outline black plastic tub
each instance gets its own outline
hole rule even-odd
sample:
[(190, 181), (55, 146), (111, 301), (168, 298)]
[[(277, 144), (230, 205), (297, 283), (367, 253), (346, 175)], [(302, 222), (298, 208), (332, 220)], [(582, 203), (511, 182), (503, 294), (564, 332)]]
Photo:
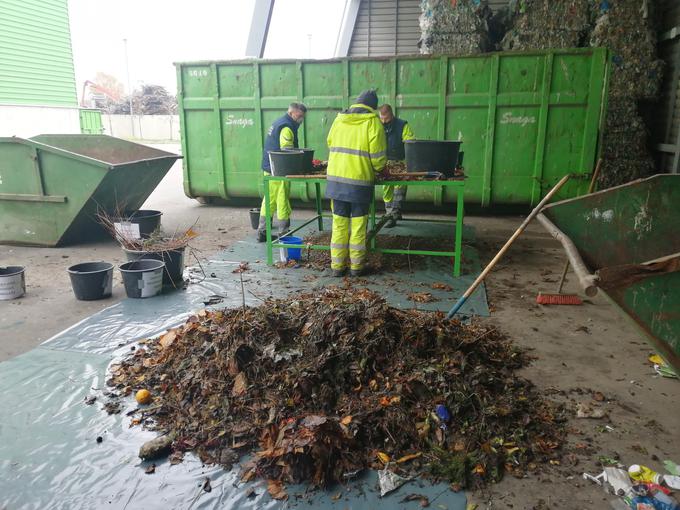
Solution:
[(314, 171), (313, 163), (314, 155), (315, 150), (310, 148), (300, 148), (298, 149), (285, 149), (285, 151), (302, 151), (304, 155), (302, 163), (301, 173), (304, 174)]
[(0, 267), (0, 300), (9, 300), (18, 298), (24, 295), (26, 290), (25, 281), (25, 268), (22, 266), (7, 266), (3, 267)]
[(276, 151), (270, 151), (269, 154), (272, 175), (277, 176), (297, 175), (302, 174), (305, 157), (305, 153), (301, 150), (295, 149), (290, 150)]
[(68, 267), (68, 271), (73, 291), (76, 299), (86, 301), (103, 299), (111, 296), (112, 292), (112, 286), (113, 264), (105, 262), (85, 262)]
[(405, 148), (407, 172), (438, 172), (453, 178), (455, 170), (458, 165), (458, 158), (461, 142), (457, 141), (411, 140), (404, 142)]
[(122, 276), (127, 296), (130, 298), (146, 298), (156, 296), (161, 292), (163, 284), (163, 276), (165, 265), (162, 261), (151, 259), (141, 259), (122, 264), (119, 266)]
[(160, 227), (162, 212), (155, 210), (138, 210), (124, 213), (124, 216), (116, 219), (116, 223), (129, 223), (133, 225), (136, 225), (139, 230), (139, 238), (145, 239), (150, 237), (151, 234)]
[(259, 226), (260, 210), (259, 208), (253, 208), (249, 210), (249, 214), (251, 226), (254, 229), (258, 229)]
[(183, 247), (177, 249), (157, 252), (149, 251), (136, 251), (123, 248), (128, 261), (132, 261), (146, 259), (158, 260), (165, 263), (165, 269), (163, 273), (163, 284), (178, 288), (183, 285), (184, 256), (185, 248)]

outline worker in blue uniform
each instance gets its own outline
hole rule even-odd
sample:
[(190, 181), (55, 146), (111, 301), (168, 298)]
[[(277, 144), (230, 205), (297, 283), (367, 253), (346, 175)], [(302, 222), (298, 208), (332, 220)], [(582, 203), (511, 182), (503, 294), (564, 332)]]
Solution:
[[(385, 131), (387, 143), (387, 157), (388, 161), (403, 161), (405, 158), (405, 151), (404, 142), (408, 140), (414, 140), (415, 136), (409, 125), (405, 120), (395, 117), (391, 105), (387, 104), (383, 104), (379, 110), (379, 115)], [(398, 220), (402, 218), (401, 212), (407, 189), (405, 185), (383, 185), (383, 198), (385, 205), (386, 212), (389, 218), (385, 228), (392, 228), (396, 226)]]
[[(265, 175), (271, 174), (269, 152), (298, 148), (298, 129), (304, 119), (307, 109), (304, 104), (295, 102), (290, 104), (287, 113), (273, 122), (268, 131), (264, 144), (262, 162), (262, 169)], [(276, 214), (277, 222), (272, 224), (277, 228), (279, 236), (290, 228), (290, 218), (292, 210), (290, 203), (290, 182), (269, 182), (270, 198), (270, 210), (272, 214)], [(265, 202), (263, 198), (260, 215), (257, 237), (258, 242), (264, 242), (266, 237)]]

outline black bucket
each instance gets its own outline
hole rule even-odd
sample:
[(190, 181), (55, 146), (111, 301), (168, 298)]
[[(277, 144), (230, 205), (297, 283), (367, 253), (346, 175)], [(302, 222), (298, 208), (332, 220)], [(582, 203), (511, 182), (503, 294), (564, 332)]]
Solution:
[(269, 153), (272, 176), (284, 176), (301, 174), (303, 169), (303, 164), (305, 157), (304, 151), (291, 149), (292, 150), (274, 151), (270, 151)]
[(260, 210), (259, 208), (253, 208), (249, 210), (249, 214), (251, 226), (254, 229), (258, 229), (259, 226)]
[(130, 298), (145, 298), (155, 296), (161, 292), (164, 273), (165, 265), (162, 261), (151, 259), (141, 259), (136, 261), (127, 262), (119, 266), (122, 276), (127, 296)]
[(106, 262), (87, 262), (74, 265), (68, 268), (71, 283), (76, 299), (86, 301), (102, 299), (110, 297), (112, 293), (112, 285), (113, 265)]
[[(138, 210), (124, 213), (123, 217), (119, 218), (114, 221), (117, 223), (129, 223), (136, 226), (139, 230), (139, 238), (145, 239), (150, 237), (151, 234), (160, 227), (162, 212), (155, 210)], [(134, 238), (135, 236), (130, 236)]]
[(143, 259), (159, 260), (165, 263), (165, 269), (163, 275), (163, 284), (175, 287), (179, 287), (183, 285), (184, 255), (185, 247), (177, 249), (157, 252), (147, 251), (136, 251), (123, 248), (128, 261), (133, 261)]
[(304, 155), (302, 163), (301, 173), (304, 174), (312, 172), (314, 169), (313, 164), (314, 154), (315, 150), (308, 148), (301, 148), (297, 149), (284, 149), (287, 151), (303, 151)]
[(418, 140), (410, 140), (404, 142), (405, 148), (407, 172), (439, 172), (449, 177), (453, 177), (455, 169), (458, 165), (458, 157), (461, 141), (440, 141)]

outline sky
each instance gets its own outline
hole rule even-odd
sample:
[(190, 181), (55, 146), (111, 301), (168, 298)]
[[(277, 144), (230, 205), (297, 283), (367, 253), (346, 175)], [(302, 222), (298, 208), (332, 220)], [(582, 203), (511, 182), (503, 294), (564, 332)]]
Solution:
[[(164, 85), (172, 94), (176, 93), (176, 76), (173, 62), (200, 60), (224, 60), (245, 58), (245, 52), (255, 0), (115, 0), (69, 0), (70, 24), (78, 93), (80, 97), (84, 80), (92, 80), (98, 71), (113, 75), (121, 81), (127, 90), (127, 80), (124, 39), (127, 39), (130, 82), (133, 89), (138, 88), (142, 83)], [(310, 58), (329, 58), (333, 56), (336, 41), (346, 0), (276, 0), (264, 58)], [(308, 35), (311, 34), (311, 53)]]

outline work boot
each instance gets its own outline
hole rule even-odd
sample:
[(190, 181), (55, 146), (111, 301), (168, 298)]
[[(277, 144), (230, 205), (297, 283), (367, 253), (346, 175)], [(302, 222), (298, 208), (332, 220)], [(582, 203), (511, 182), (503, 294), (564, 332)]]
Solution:
[(388, 217), (389, 218), (385, 225), (385, 228), (393, 228), (397, 226), (397, 221), (393, 214), (389, 214)]
[(360, 268), (362, 269), (351, 269), (350, 272), (350, 276), (353, 277), (360, 277), (366, 274), (366, 272), (365, 268)]
[(346, 273), (346, 268), (342, 268), (344, 269), (333, 269), (332, 272), (332, 276), (338, 278), (344, 277)]
[[(266, 242), (266, 231), (259, 231), (258, 229), (257, 234), (257, 242), (262, 243)], [(272, 232), (272, 241), (276, 241), (280, 237), (279, 234)]]

